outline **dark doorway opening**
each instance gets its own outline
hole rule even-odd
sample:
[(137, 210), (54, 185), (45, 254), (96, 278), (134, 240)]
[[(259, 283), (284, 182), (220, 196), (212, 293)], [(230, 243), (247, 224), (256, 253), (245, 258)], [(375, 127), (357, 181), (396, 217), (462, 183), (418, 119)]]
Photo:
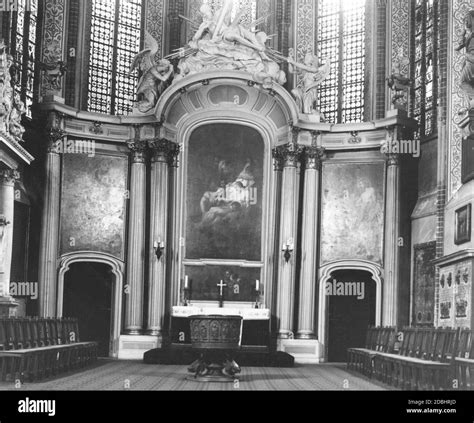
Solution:
[(334, 272), (326, 284), (326, 294), (328, 298), (328, 362), (346, 362), (347, 348), (364, 347), (367, 327), (375, 324), (376, 304), (376, 284), (369, 272), (349, 269)]
[(101, 263), (87, 262), (83, 263), (75, 263), (71, 265), (69, 271), (65, 274), (64, 285), (63, 317), (73, 317), (78, 318), (80, 338), (81, 341), (95, 341), (99, 343), (99, 347), (98, 352), (100, 357), (108, 357), (110, 350), (112, 303), (112, 291), (114, 278), (109, 266)]

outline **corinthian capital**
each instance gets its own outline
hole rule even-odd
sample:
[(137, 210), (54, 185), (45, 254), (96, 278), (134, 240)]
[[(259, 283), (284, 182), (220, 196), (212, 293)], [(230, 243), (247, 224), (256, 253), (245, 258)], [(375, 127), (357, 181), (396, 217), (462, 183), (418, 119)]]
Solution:
[(17, 170), (9, 169), (2, 169), (4, 170), (0, 170), (0, 183), (4, 185), (13, 186), (15, 182), (16, 181), (20, 179), (20, 174)]
[(381, 142), (381, 153), (386, 156), (388, 166), (395, 166), (399, 164), (399, 155), (400, 157), (398, 143), (395, 128), (391, 127), (392, 128), (387, 128), (387, 139)]
[(325, 149), (321, 147), (313, 146), (307, 148), (306, 146), (304, 154), (306, 162), (306, 169), (313, 169), (320, 170), (321, 168), (322, 160), (325, 154)]
[(149, 147), (153, 153), (152, 158), (152, 162), (164, 162), (171, 166), (175, 166), (177, 157), (180, 151), (180, 146), (173, 142), (166, 139), (161, 138), (157, 138), (152, 140), (148, 142)]
[(146, 159), (147, 143), (147, 141), (143, 140), (129, 140), (128, 142), (127, 140), (127, 145), (131, 152), (133, 163), (145, 163)]
[(272, 152), (274, 160), (275, 169), (276, 171), (280, 170), (284, 167), (296, 167), (301, 157), (304, 150), (303, 147), (295, 143), (290, 143), (280, 146), (274, 148)]

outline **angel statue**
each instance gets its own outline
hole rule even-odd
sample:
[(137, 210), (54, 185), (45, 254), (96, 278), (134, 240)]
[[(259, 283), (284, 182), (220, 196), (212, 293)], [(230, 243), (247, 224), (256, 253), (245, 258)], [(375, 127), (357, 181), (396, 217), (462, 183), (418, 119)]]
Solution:
[(155, 39), (147, 32), (145, 34), (145, 49), (137, 54), (134, 59), (131, 67), (130, 74), (138, 68), (142, 74), (137, 86), (138, 110), (143, 113), (150, 111), (156, 104), (159, 97), (166, 87), (168, 82), (172, 77), (174, 72), (173, 67), (169, 61), (165, 59), (161, 59), (156, 61), (155, 57), (159, 49), (159, 46)]
[(216, 25), (216, 18), (213, 13), (209, 5), (203, 4), (200, 9), (201, 14), (203, 19), (194, 36), (193, 37), (193, 41), (196, 42), (206, 37), (209, 39), (213, 36)]
[(461, 74), (461, 88), (467, 95), (470, 102), (470, 107), (474, 107), (474, 10), (471, 10), (467, 15), (465, 19), (465, 29), (460, 44), (456, 50), (459, 51), (465, 48), (465, 60)]
[(393, 94), (392, 99), (392, 103), (396, 108), (403, 105), (403, 101), (407, 92), (410, 88), (412, 84), (412, 80), (404, 74), (403, 69), (406, 69), (409, 64), (409, 59), (400, 52), (395, 60), (394, 60), (392, 68), (392, 72), (387, 79), (387, 83)]
[(232, 22), (227, 22), (228, 24), (222, 32), (222, 39), (228, 42), (237, 43), (249, 48), (263, 53), (266, 48), (265, 43), (268, 38), (264, 32), (260, 31), (257, 33), (261, 36), (259, 38), (256, 33), (239, 24), (242, 17), (243, 12), (241, 10), (237, 15)]
[(296, 100), (300, 112), (306, 114), (316, 114), (320, 112), (316, 109), (317, 95), (317, 88), (328, 76), (331, 69), (331, 64), (328, 59), (324, 59), (324, 65), (320, 66), (320, 62), (317, 56), (309, 52), (305, 55), (304, 63), (299, 63), (294, 60), (294, 53), (293, 49), (290, 49), (290, 56), (287, 60), (290, 65), (289, 69), (291, 73), (297, 73), (302, 75), (303, 82), (302, 87), (298, 87), (292, 90), (292, 93)]

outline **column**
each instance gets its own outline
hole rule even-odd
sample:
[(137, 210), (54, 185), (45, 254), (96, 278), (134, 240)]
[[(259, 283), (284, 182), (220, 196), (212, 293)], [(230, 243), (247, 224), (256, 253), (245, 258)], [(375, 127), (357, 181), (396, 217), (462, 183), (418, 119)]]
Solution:
[[(305, 57), (307, 53), (316, 53), (316, 41), (317, 37), (315, 24), (316, 20), (317, 6), (317, 2), (310, 0), (297, 0), (289, 3), (293, 4), (294, 12), (293, 24), (294, 26), (294, 39), (293, 43), (295, 54), (295, 60), (301, 63), (305, 63)], [(302, 74), (295, 73), (297, 74), (289, 74), (290, 81), (293, 78), (293, 87), (301, 87), (303, 83)]]
[[(392, 74), (393, 65), (399, 61), (401, 57), (406, 58), (410, 58), (410, 48), (411, 20), (410, 15), (412, 2), (409, 0), (390, 0), (387, 6), (387, 18), (386, 16), (387, 29), (384, 35), (387, 39), (387, 74)], [(386, 102), (385, 106), (387, 111), (393, 109), (392, 100), (392, 96), (386, 83), (385, 86), (385, 96)], [(398, 103), (398, 108), (406, 111), (409, 98), (407, 91), (404, 96)], [(402, 75), (410, 76), (410, 63), (401, 67), (401, 71)]]
[(145, 27), (146, 25), (146, 30), (156, 41), (158, 46), (160, 46), (160, 50), (157, 54), (160, 58), (167, 54), (165, 50), (165, 39), (166, 33), (165, 29), (166, 21), (166, 0), (148, 0), (146, 3), (146, 20)]
[[(282, 180), (281, 213), (280, 220), (278, 255), (278, 277), (276, 314), (279, 323), (278, 339), (293, 339), (293, 318), (295, 287), (295, 256), (297, 225), (298, 193), (297, 168), (302, 149), (295, 143), (290, 143), (274, 149), (273, 153), (275, 160), (283, 167)], [(282, 250), (284, 244), (292, 244), (291, 258), (287, 261)]]
[(300, 283), (299, 303), (298, 326), (297, 339), (315, 339), (314, 323), (315, 311), (315, 291), (317, 286), (318, 266), (318, 234), (319, 216), (320, 180), (321, 160), (324, 154), (324, 150), (320, 147), (312, 146), (305, 149), (305, 157), (306, 163), (305, 170), (303, 208), (302, 241), (301, 245), (302, 251), (302, 257)]
[[(165, 310), (166, 280), (166, 268), (167, 256), (166, 251), (169, 251), (168, 241), (169, 241), (167, 228), (168, 224), (169, 184), (169, 167), (174, 161), (174, 157), (179, 151), (179, 145), (165, 139), (157, 139), (149, 142), (149, 146), (153, 153), (151, 161), (151, 179), (150, 177), (151, 192), (150, 229), (149, 252), (149, 293), (148, 316), (148, 334), (160, 337), (162, 336), (162, 327)], [(160, 247), (163, 246), (162, 254), (159, 260), (156, 254), (156, 247), (162, 248)]]
[(38, 273), (39, 291), (39, 315), (45, 317), (56, 317), (57, 293), (57, 262), (59, 251), (59, 231), (60, 209), (61, 158), (59, 152), (61, 149), (56, 148), (56, 143), (64, 138), (65, 134), (60, 128), (59, 117), (53, 112), (49, 117), (48, 143), (46, 159), (45, 185), (43, 199), (43, 210), (41, 226), (39, 253), (39, 269)]
[(177, 305), (181, 305), (180, 300), (180, 284), (178, 281), (180, 277), (179, 260), (179, 254), (181, 246), (180, 240), (178, 236), (180, 232), (179, 228), (178, 207), (180, 182), (178, 173), (179, 163), (179, 151), (172, 155), (172, 160), (170, 163), (170, 170), (169, 177), (170, 181), (169, 188), (169, 207), (168, 232), (168, 246), (167, 275), (167, 280), (171, 281), (171, 286), (167, 300), (168, 306), (171, 307)]
[(145, 236), (146, 202), (146, 153), (147, 145), (146, 141), (139, 140), (137, 135), (136, 140), (126, 142), (131, 152), (132, 163), (131, 166), (129, 210), (128, 239), (128, 247), (126, 279), (126, 300), (125, 333), (129, 335), (139, 335), (143, 329), (144, 280), (145, 258)]
[(11, 169), (0, 170), (0, 316), (9, 316), (12, 312), (12, 310), (17, 304), (10, 295), (9, 290), (10, 285), (11, 263), (12, 256), (13, 234), (14, 210), (14, 185), (16, 180), (19, 179), (19, 172)]
[(68, 0), (45, 0), (43, 7), (42, 38), (42, 48), (39, 61), (39, 67), (41, 75), (39, 91), (43, 102), (50, 101), (54, 101), (64, 103), (64, 85), (62, 79), (66, 71), (66, 67), (64, 66), (66, 54), (67, 23), (68, 5)]
[(387, 154), (386, 200), (385, 219), (384, 250), (384, 267), (385, 273), (383, 291), (383, 301), (382, 324), (388, 326), (393, 326), (397, 325), (398, 311), (398, 295), (399, 273), (399, 232), (400, 222), (399, 203), (400, 199), (399, 190), (400, 183), (399, 164), (399, 158), (397, 154)]

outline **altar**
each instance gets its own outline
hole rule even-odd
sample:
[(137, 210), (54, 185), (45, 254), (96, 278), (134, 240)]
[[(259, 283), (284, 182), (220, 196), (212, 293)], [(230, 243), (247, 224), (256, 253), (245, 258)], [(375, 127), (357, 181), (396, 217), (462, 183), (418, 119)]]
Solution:
[(172, 308), (170, 323), (170, 334), (172, 346), (191, 347), (190, 322), (190, 316), (197, 316), (217, 315), (228, 316), (241, 316), (243, 320), (242, 338), (241, 345), (243, 349), (254, 350), (269, 351), (270, 345), (271, 321), (270, 309), (241, 308), (227, 307), (220, 308), (214, 307), (186, 306), (176, 306)]
[[(268, 37), (262, 30), (256, 33), (238, 19), (230, 26), (232, 0), (224, 0), (222, 8), (214, 12), (203, 4), (203, 25), (182, 48), (156, 62), (151, 41), (134, 62), (144, 64), (149, 77), (140, 79), (137, 107), (145, 124), (130, 132), (131, 180), (145, 181), (149, 165), (150, 180), (132, 191), (130, 222), (144, 222), (150, 215), (150, 231), (145, 224), (130, 225), (127, 237), (129, 243), (125, 279), (132, 289), (125, 303), (125, 326), (118, 349), (134, 359), (142, 356), (152, 341), (164, 351), (149, 352), (149, 362), (169, 362), (173, 356), (190, 356), (193, 348), (190, 326), (192, 317), (212, 316), (241, 317), (243, 355), (290, 354), (301, 363), (318, 363), (329, 358), (329, 343), (344, 352), (339, 329), (353, 331), (354, 326), (366, 328), (370, 324), (396, 325), (398, 320), (399, 248), (394, 238), (399, 231), (399, 214), (390, 214), (400, 202), (399, 178), (403, 173), (398, 158), (380, 148), (409, 134), (415, 123), (396, 110), (382, 120), (343, 125), (321, 122), (316, 100), (317, 87), (330, 73), (330, 63), (308, 51), (306, 57), (285, 57), (267, 44)], [(360, 314), (341, 302), (329, 300), (323, 287), (338, 272), (355, 272), (373, 293), (360, 306)], [(287, 77), (301, 80), (301, 86), (289, 92), (284, 84)], [(143, 335), (143, 297), (148, 299), (147, 328)], [(343, 324), (329, 315), (336, 313), (347, 317)], [(150, 152), (150, 164), (144, 167), (144, 152)], [(356, 333), (357, 341), (363, 342), (363, 331)], [(135, 248), (149, 241), (144, 252)], [(170, 60), (179, 62), (172, 73)], [(156, 96), (157, 74), (161, 92)], [(148, 296), (143, 296), (147, 279)]]

